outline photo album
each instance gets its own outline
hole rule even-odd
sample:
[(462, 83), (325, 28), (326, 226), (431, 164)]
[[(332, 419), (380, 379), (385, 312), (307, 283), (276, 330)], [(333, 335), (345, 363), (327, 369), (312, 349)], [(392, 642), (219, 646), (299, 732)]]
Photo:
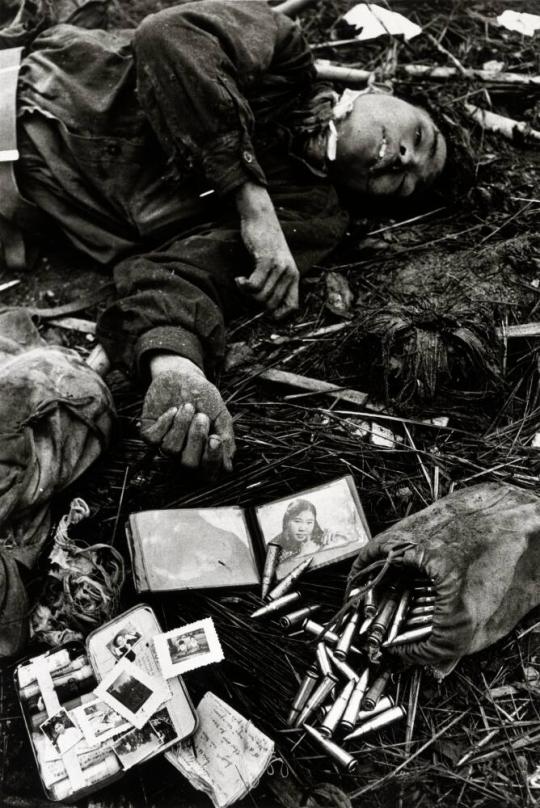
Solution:
[(259, 558), (264, 558), (268, 544), (277, 544), (282, 548), (275, 577), (282, 579), (300, 562), (311, 557), (310, 569), (315, 569), (355, 556), (371, 536), (355, 485), (351, 475), (340, 478), (248, 510), (235, 506), (188, 509), (151, 510), (132, 514), (126, 527), (135, 585), (138, 592), (153, 592), (255, 585), (261, 581)]

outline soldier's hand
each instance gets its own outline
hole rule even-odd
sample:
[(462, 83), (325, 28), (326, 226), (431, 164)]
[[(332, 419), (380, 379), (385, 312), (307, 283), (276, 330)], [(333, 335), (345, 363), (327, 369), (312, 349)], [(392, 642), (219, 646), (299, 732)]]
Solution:
[(188, 469), (200, 469), (209, 476), (215, 476), (222, 470), (231, 471), (235, 447), (233, 424), (232, 419), (217, 388), (207, 380), (203, 372), (192, 361), (176, 356), (164, 354), (155, 356), (151, 361), (152, 381), (146, 394), (141, 420), (141, 436), (150, 444), (159, 448), (165, 453), (178, 458), (182, 466)]
[(245, 183), (236, 195), (237, 206), (240, 214), (242, 240), (254, 263), (254, 269), (249, 277), (239, 277), (235, 280), (240, 289), (246, 292), (272, 312), (276, 319), (281, 319), (297, 310), (299, 301), (299, 273), (271, 201), (265, 188), (251, 183)]

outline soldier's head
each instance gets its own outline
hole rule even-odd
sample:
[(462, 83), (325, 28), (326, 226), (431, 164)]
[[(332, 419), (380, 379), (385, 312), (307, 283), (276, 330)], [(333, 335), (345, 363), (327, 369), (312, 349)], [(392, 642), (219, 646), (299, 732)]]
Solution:
[(445, 139), (427, 112), (423, 109), (387, 93), (372, 92), (361, 94), (350, 94), (335, 121), (337, 138), (329, 154), (332, 173), (337, 184), (351, 191), (358, 191), (375, 197), (408, 197), (416, 191), (430, 186), (442, 172), (446, 161), (447, 151)]

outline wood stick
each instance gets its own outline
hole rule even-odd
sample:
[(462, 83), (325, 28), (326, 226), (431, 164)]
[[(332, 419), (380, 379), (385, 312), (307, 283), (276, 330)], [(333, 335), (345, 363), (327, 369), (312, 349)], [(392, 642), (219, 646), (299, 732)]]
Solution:
[(525, 137), (540, 143), (540, 131), (532, 129), (528, 123), (512, 119), (480, 108), (469, 103), (465, 103), (464, 108), (468, 116), (485, 129), (500, 134), (513, 141), (515, 131), (519, 132)]
[(315, 67), (318, 78), (331, 81), (337, 81), (354, 86), (361, 86), (366, 85), (372, 75), (371, 71), (364, 70), (331, 64), (319, 61), (315, 61)]
[(465, 68), (459, 69), (456, 67), (444, 66), (418, 65), (403, 65), (400, 69), (408, 75), (415, 78), (426, 78), (436, 80), (446, 80), (457, 77), (462, 77), (489, 82), (540, 86), (540, 76), (531, 76), (515, 73), (503, 72), (497, 73), (493, 71), (478, 69)]
[(540, 337), (540, 322), (531, 322), (529, 323), (519, 324), (496, 329), (498, 336), (502, 338), (527, 338)]
[[(424, 79), (438, 81), (443, 81), (455, 78), (464, 78), (497, 83), (530, 86), (540, 86), (540, 76), (530, 76), (514, 73), (496, 73), (486, 70), (464, 68), (460, 70), (456, 67), (443, 66), (435, 67), (428, 65), (417, 64), (400, 66), (399, 71), (415, 79)], [(369, 71), (316, 60), (315, 65), (318, 77), (324, 80), (337, 81), (354, 86), (364, 86), (373, 74)], [(381, 78), (386, 79), (393, 76), (389, 73), (383, 73)]]
[(368, 399), (368, 395), (362, 392), (350, 389), (344, 389), (335, 384), (289, 372), (277, 369), (269, 369), (259, 373), (258, 378), (278, 384), (282, 384), (318, 394), (327, 394), (335, 398), (360, 406), (365, 406)]

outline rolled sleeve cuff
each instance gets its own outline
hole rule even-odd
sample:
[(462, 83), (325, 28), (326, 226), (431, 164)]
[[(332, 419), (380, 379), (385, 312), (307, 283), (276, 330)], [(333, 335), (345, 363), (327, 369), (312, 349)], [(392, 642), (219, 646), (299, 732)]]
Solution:
[(145, 379), (148, 377), (149, 369), (148, 355), (153, 352), (162, 352), (174, 354), (181, 356), (193, 362), (204, 371), (204, 355), (202, 345), (197, 336), (179, 327), (171, 326), (160, 326), (152, 329), (139, 337), (135, 346), (135, 369), (139, 378)]
[(233, 132), (221, 136), (205, 146), (202, 156), (203, 171), (206, 177), (220, 195), (228, 194), (247, 182), (255, 182), (263, 186), (267, 185), (265, 174), (257, 160), (250, 140), (244, 137), (239, 133)]

